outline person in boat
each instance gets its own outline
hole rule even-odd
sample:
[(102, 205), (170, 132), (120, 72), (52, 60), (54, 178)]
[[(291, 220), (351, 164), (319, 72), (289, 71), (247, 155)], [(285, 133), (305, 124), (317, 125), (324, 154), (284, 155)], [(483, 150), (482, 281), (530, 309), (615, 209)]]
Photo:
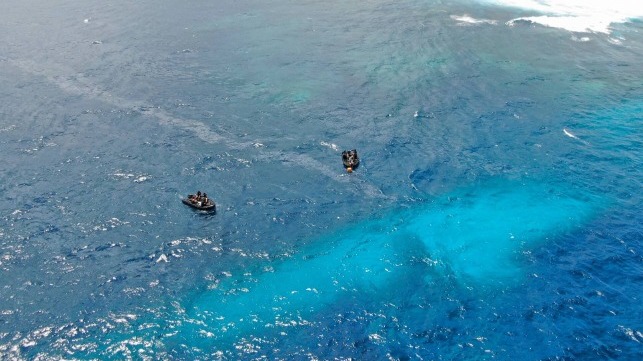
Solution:
[(196, 203), (200, 201), (201, 197), (201, 192), (199, 191), (195, 194), (197, 195), (191, 195), (190, 194), (189, 199), (192, 203)]
[(343, 151), (342, 154), (342, 159), (345, 164), (354, 164), (358, 162), (358, 158), (357, 153), (355, 149), (348, 151)]
[(349, 158), (348, 152), (347, 151), (343, 151), (342, 154), (342, 159), (344, 162), (348, 162)]
[(342, 152), (342, 159), (347, 172), (352, 174), (353, 169), (357, 167), (359, 160), (356, 149), (352, 149), (352, 150)]
[(201, 201), (203, 206), (207, 206), (209, 201), (208, 196), (207, 198), (207, 193), (204, 193)]

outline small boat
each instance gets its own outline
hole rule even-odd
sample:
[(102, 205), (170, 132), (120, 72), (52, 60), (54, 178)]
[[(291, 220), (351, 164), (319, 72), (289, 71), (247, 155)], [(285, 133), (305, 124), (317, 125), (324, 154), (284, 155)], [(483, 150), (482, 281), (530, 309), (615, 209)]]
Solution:
[(348, 172), (350, 173), (359, 166), (360, 161), (356, 151), (354, 148), (353, 150), (347, 151), (343, 151), (342, 154), (342, 158), (343, 164), (347, 171)]
[(216, 210), (216, 206), (213, 200), (209, 199), (204, 203), (200, 201), (197, 201), (197, 199), (195, 195), (190, 194), (186, 199), (182, 199), (182, 202), (187, 205), (196, 209), (200, 210), (211, 211)]

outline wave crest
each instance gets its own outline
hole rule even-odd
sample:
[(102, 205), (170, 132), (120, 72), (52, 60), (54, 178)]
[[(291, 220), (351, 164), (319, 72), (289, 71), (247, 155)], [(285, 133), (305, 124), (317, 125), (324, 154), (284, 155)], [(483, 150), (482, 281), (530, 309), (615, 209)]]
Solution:
[(526, 21), (546, 26), (565, 29), (574, 32), (592, 32), (610, 34), (610, 26), (615, 23), (621, 23), (643, 17), (643, 2), (624, 0), (603, 1), (581, 0), (554, 1), (546, 0), (484, 0), (480, 2), (501, 6), (512, 7), (539, 12), (543, 15), (516, 18), (506, 23), (512, 25), (520, 21)]

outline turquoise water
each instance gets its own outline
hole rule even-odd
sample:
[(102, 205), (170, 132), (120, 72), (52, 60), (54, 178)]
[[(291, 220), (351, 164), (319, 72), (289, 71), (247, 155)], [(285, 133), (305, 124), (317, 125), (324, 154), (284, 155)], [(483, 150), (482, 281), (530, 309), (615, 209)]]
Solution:
[[(299, 360), (547, 360), (640, 359), (643, 336), (641, 309), (641, 120), (643, 112), (641, 14), (636, 4), (566, 2), (440, 1), (405, 1), (396, 3), (177, 1), (101, 2), (33, 4), (9, 0), (0, 5), (0, 100), (0, 195), (0, 359)], [(217, 201), (217, 214), (200, 213), (182, 205), (180, 198), (199, 189)], [(359, 169), (348, 175), (341, 165), (341, 150), (355, 148), (363, 158)]]

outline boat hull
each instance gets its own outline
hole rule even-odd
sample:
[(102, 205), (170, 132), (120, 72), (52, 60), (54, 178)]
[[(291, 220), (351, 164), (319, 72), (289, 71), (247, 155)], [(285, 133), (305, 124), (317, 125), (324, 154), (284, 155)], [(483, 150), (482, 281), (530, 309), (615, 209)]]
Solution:
[(187, 199), (181, 199), (184, 204), (196, 209), (201, 210), (208, 211), (212, 211), (216, 210), (216, 206), (214, 202), (210, 199), (207, 204), (203, 205), (200, 205), (191, 201)]

